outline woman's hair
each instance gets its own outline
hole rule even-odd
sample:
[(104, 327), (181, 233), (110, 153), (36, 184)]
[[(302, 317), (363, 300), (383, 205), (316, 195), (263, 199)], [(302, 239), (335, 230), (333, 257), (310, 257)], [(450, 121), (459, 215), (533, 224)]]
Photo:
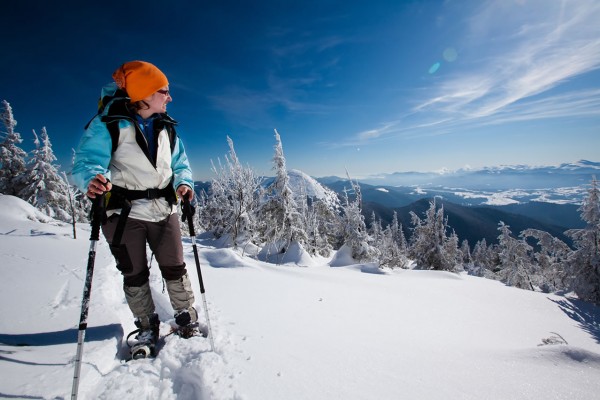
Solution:
[(128, 104), (128, 108), (130, 112), (137, 113), (141, 110), (148, 109), (150, 108), (149, 104), (142, 100), (135, 102), (131, 102)]

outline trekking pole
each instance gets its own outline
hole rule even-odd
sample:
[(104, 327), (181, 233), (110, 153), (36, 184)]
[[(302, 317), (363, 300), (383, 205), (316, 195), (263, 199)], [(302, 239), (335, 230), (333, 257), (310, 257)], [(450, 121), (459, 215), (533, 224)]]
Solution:
[(98, 242), (103, 210), (104, 195), (100, 196), (97, 195), (92, 201), (91, 220), (91, 228), (90, 245), (85, 282), (84, 286), (82, 303), (79, 326), (78, 337), (77, 351), (75, 359), (75, 367), (71, 398), (73, 400), (77, 399), (83, 349), (83, 347), (87, 325), (87, 317), (89, 308), (91, 289), (97, 242)]
[(194, 228), (193, 219), (194, 209), (191, 205), (189, 200), (186, 196), (183, 201), (183, 212), (182, 218), (183, 222), (187, 218), (190, 236), (191, 237), (194, 255), (200, 287), (208, 330), (208, 336), (210, 340), (211, 349), (214, 353), (214, 344), (212, 331), (208, 312), (207, 303), (206, 301), (204, 284), (201, 271), (199, 257), (196, 242), (196, 236)]

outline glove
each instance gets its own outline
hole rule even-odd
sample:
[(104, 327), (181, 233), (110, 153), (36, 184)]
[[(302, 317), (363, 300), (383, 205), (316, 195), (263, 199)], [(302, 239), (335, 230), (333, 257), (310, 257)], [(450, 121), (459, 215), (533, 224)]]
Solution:
[(182, 222), (184, 222), (189, 218), (190, 222), (191, 221), (193, 216), (195, 213), (195, 208), (190, 202), (188, 199), (184, 199), (181, 203), (182, 217)]

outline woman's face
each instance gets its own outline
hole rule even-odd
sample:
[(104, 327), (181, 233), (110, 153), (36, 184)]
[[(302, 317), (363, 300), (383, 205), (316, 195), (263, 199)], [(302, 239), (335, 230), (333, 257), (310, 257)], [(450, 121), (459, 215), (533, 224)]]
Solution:
[(148, 104), (149, 108), (144, 111), (150, 115), (157, 113), (165, 113), (167, 108), (167, 104), (173, 100), (170, 95), (168, 86), (165, 86), (144, 100)]

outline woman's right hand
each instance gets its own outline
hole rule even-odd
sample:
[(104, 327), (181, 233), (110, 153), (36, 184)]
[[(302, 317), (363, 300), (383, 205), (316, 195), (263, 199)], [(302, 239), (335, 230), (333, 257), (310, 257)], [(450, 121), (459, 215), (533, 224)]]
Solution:
[(89, 198), (94, 199), (97, 195), (101, 195), (106, 192), (111, 190), (112, 186), (111, 182), (105, 177), (101, 174), (97, 174), (90, 182), (88, 185), (88, 190), (86, 194)]

